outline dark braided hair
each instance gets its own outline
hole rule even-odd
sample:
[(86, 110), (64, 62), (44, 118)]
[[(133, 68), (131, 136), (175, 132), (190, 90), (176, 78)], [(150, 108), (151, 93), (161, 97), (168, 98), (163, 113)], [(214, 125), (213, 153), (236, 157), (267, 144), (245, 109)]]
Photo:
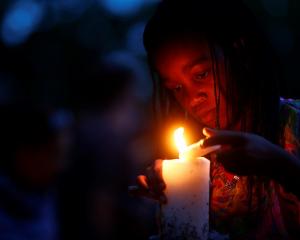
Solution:
[[(277, 57), (252, 12), (240, 0), (183, 0), (163, 0), (159, 4), (155, 13), (146, 26), (144, 33), (144, 45), (147, 51), (149, 64), (154, 78), (154, 110), (157, 121), (161, 123), (170, 118), (184, 118), (184, 110), (181, 110), (171, 93), (162, 86), (162, 82), (154, 69), (156, 55), (161, 47), (174, 39), (182, 39), (188, 37), (197, 37), (194, 39), (206, 39), (209, 44), (213, 66), (216, 109), (216, 126), (220, 127), (219, 117), (220, 93), (221, 89), (218, 56), (219, 47), (223, 52), (226, 71), (226, 85), (224, 91), (227, 107), (228, 130), (232, 129), (237, 122), (241, 122), (241, 131), (256, 133), (275, 143), (279, 143), (279, 93), (278, 84), (281, 75), (279, 71)], [(252, 191), (255, 177), (249, 177), (248, 185), (249, 199), (249, 211), (251, 211)], [(268, 181), (260, 179), (262, 186), (268, 185)]]
[[(228, 127), (229, 129), (239, 120), (242, 124), (242, 130), (260, 134), (273, 142), (278, 143), (278, 122), (279, 95), (278, 82), (280, 74), (276, 70), (277, 58), (252, 13), (240, 0), (212, 0), (208, 1), (200, 0), (164, 0), (159, 5), (154, 15), (147, 24), (144, 33), (144, 43), (148, 56), (149, 65), (153, 69), (156, 54), (159, 48), (173, 39), (189, 36), (199, 36), (208, 40), (210, 46), (213, 65), (217, 111), (216, 125), (219, 126), (218, 112), (220, 88), (217, 52), (216, 46), (222, 49), (225, 59), (225, 64), (227, 73), (225, 94), (228, 108), (228, 117), (231, 123)], [(175, 103), (169, 103), (174, 99), (162, 86), (159, 77), (154, 73), (156, 80), (154, 91), (156, 102), (154, 106), (155, 110), (163, 119), (175, 111), (170, 108), (179, 106)], [(244, 114), (246, 108), (248, 113)]]

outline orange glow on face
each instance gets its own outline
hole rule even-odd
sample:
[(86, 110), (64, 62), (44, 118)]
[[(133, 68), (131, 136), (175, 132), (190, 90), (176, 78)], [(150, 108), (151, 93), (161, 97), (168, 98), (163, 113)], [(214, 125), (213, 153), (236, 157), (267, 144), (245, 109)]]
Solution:
[[(208, 42), (193, 36), (187, 36), (169, 42), (161, 47), (158, 51), (155, 60), (155, 67), (164, 87), (170, 91), (181, 107), (203, 126), (207, 126), (212, 128), (216, 128), (216, 115), (215, 86), (212, 57), (211, 56), (211, 51)], [(218, 71), (218, 75), (220, 78), (220, 84), (223, 85), (221, 89), (226, 87), (226, 68), (223, 55), (221, 51), (218, 51), (218, 64), (220, 64)], [(226, 99), (222, 90), (220, 93), (220, 116), (226, 116)], [(227, 126), (226, 118), (221, 118), (221, 126)]]

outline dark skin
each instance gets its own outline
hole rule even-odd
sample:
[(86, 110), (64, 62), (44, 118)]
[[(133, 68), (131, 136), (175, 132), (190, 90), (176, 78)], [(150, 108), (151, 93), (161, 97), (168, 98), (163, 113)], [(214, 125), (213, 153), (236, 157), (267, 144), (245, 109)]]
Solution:
[[(229, 121), (223, 116), (226, 116), (226, 101), (222, 89), (226, 87), (225, 74), (223, 75), (224, 64), (222, 64), (222, 54), (219, 54), (221, 82), (220, 122), (221, 130), (215, 130), (216, 108), (213, 83), (213, 75), (211, 72), (211, 59), (207, 43), (203, 40), (186, 38), (174, 41), (160, 48), (156, 56), (156, 62), (155, 67), (161, 78), (166, 88), (172, 91), (175, 98), (182, 107), (202, 125), (207, 126), (202, 130), (206, 138), (203, 142), (202, 147), (207, 147), (220, 144), (222, 148), (216, 152), (217, 159), (224, 167), (229, 172), (242, 176), (248, 176), (252, 175), (263, 176), (276, 180), (291, 191), (298, 195), (298, 184), (293, 183), (300, 173), (300, 163), (299, 159), (285, 151), (283, 148), (272, 143), (263, 137), (249, 133), (239, 132), (239, 123), (233, 128), (237, 131), (229, 131), (225, 130)], [(137, 177), (137, 186), (130, 186), (130, 192), (135, 195), (143, 196), (160, 201), (165, 204), (167, 200), (164, 191), (167, 186), (164, 182), (162, 175), (162, 159), (157, 159), (152, 166), (148, 168), (145, 174)]]

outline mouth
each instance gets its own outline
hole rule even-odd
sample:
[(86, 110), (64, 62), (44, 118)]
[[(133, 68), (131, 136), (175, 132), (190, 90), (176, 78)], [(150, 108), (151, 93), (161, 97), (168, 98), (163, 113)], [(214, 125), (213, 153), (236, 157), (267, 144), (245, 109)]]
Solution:
[(210, 126), (215, 123), (216, 119), (216, 110), (215, 108), (208, 110), (203, 110), (206, 108), (198, 106), (192, 109), (192, 111), (194, 118), (205, 125)]

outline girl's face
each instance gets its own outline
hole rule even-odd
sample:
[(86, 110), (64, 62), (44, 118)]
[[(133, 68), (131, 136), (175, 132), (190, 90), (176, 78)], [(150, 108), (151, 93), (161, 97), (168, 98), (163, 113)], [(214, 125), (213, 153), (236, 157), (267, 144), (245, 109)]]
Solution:
[[(216, 105), (215, 90), (214, 75), (212, 70), (213, 64), (208, 43), (204, 41), (185, 39), (180, 41), (176, 41), (163, 45), (158, 51), (155, 60), (155, 67), (165, 87), (171, 91), (176, 99), (183, 108), (199, 122), (199, 123), (212, 128), (216, 127)], [(220, 117), (219, 119), (221, 127), (225, 127), (227, 125), (226, 120), (226, 114), (224, 93), (225, 77), (224, 58), (222, 53), (218, 53), (216, 57), (218, 58), (218, 69), (221, 83), (220, 92)]]

